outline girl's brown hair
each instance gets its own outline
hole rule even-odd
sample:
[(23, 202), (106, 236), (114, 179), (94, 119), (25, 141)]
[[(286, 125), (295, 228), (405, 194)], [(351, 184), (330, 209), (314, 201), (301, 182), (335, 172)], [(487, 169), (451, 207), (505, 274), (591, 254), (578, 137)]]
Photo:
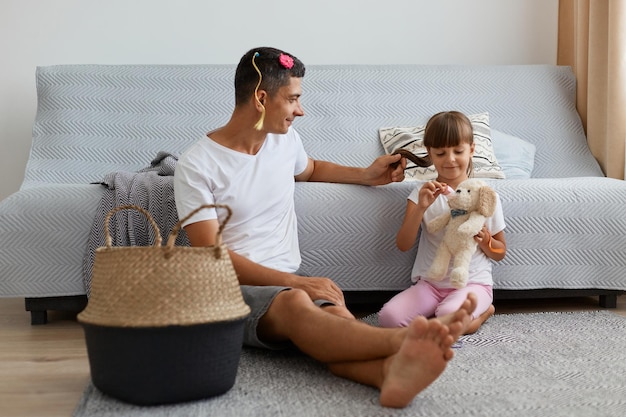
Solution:
[[(468, 117), (464, 114), (458, 111), (445, 111), (433, 115), (429, 120), (425, 128), (423, 144), (429, 150), (432, 148), (439, 148), (454, 147), (466, 143), (471, 146), (474, 142), (472, 125)], [(468, 166), (468, 176), (471, 176), (473, 169), (472, 159)]]

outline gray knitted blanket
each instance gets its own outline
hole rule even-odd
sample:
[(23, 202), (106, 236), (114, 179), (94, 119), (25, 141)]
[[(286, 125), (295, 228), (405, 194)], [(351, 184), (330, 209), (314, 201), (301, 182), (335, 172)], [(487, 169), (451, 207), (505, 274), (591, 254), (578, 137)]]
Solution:
[[(137, 172), (125, 172), (121, 171), (109, 173), (100, 184), (106, 187), (94, 218), (83, 264), (83, 279), (87, 295), (90, 295), (92, 275), (96, 249), (105, 245), (105, 239), (104, 220), (107, 213), (113, 208), (124, 205), (136, 205), (148, 211), (159, 227), (162, 239), (166, 241), (169, 234), (178, 221), (173, 189), (173, 175), (178, 158), (174, 155), (161, 150), (151, 162), (149, 166)], [(155, 232), (143, 214), (135, 210), (123, 210), (112, 216), (109, 225), (113, 246), (148, 246), (153, 244), (155, 239)], [(182, 230), (176, 241), (176, 245), (189, 245), (186, 234)]]

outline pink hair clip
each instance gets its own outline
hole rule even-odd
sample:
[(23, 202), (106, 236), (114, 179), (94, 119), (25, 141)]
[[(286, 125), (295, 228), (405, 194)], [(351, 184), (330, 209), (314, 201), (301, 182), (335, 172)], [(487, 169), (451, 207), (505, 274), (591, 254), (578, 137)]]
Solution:
[(293, 59), (291, 56), (281, 53), (279, 57), (279, 61), (282, 66), (287, 69), (291, 69), (292, 68), (294, 64)]

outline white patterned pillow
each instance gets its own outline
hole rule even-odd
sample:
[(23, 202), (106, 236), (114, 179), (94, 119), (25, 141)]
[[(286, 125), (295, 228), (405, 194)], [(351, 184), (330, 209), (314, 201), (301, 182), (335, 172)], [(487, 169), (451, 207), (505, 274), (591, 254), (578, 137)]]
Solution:
[[(473, 128), (475, 151), (472, 159), (473, 165), (473, 176), (477, 178), (485, 178), (504, 179), (505, 175), (496, 158), (492, 144), (490, 130), (488, 113), (481, 113), (468, 116)], [(390, 154), (399, 149), (405, 149), (421, 157), (427, 156), (427, 151), (423, 144), (425, 125), (413, 127), (391, 127), (379, 129), (379, 138), (386, 153)], [(424, 167), (418, 167), (413, 163), (407, 160), (407, 168), (405, 172), (405, 181), (426, 180), (432, 180), (438, 176), (434, 166)]]

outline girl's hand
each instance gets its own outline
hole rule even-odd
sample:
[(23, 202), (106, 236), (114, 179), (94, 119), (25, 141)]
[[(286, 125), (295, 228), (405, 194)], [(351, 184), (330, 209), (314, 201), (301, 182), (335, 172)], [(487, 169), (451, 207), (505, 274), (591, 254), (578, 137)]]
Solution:
[(439, 195), (443, 194), (445, 195), (449, 193), (448, 184), (434, 180), (428, 182), (423, 185), (419, 192), (418, 198), (420, 207), (425, 210), (436, 200)]
[(496, 261), (502, 260), (506, 254), (506, 243), (503, 230), (500, 232), (492, 236), (486, 226), (483, 226), (481, 230), (474, 236), (474, 238), (478, 245), (485, 254), (488, 257)]
[(490, 240), (491, 240), (491, 236), (486, 226), (483, 226), (482, 228), (474, 237), (475, 240), (481, 248), (485, 247), (489, 247), (487, 245)]

